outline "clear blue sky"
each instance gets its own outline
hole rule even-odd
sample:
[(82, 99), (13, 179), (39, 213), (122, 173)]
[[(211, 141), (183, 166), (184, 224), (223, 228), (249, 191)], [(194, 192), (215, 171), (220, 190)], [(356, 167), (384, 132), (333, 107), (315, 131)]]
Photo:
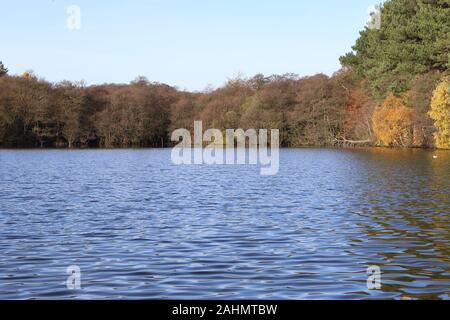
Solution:
[[(330, 74), (339, 69), (339, 56), (348, 51), (367, 21), (367, 9), (378, 1), (368, 0), (144, 0), (122, 1), (118, 0), (2, 0), (0, 26), (0, 58), (14, 75), (31, 68), (40, 76), (50, 81), (73, 80), (84, 80), (89, 84), (116, 82), (121, 83), (132, 81), (137, 75), (144, 75), (152, 81), (157, 81), (192, 90), (203, 90), (208, 84), (219, 86), (238, 73), (249, 76), (259, 73), (269, 74), (290, 72), (306, 75), (322, 72)], [(81, 31), (69, 30), (66, 25), (68, 5), (77, 4), (81, 9)]]

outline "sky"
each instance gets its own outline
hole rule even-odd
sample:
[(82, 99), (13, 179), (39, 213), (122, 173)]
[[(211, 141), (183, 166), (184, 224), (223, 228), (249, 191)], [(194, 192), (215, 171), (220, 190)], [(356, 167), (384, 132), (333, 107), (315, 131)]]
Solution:
[[(20, 74), (26, 70), (32, 70), (40, 77), (53, 82), (65, 80), (77, 81), (84, 80), (87, 84), (116, 83), (128, 83), (139, 75), (147, 77), (150, 81), (161, 82), (186, 90), (199, 91), (209, 86), (217, 87), (238, 75), (248, 77), (261, 73), (268, 75), (275, 74), (294, 73), (304, 76), (319, 73), (331, 74), (340, 68), (339, 57), (350, 50), (368, 19), (368, 8), (379, 2), (372, 0), (164, 0), (70, 0), (0, 0), (1, 15), (0, 24), (0, 59), (12, 74)], [(69, 28), (68, 21), (74, 15), (66, 10), (73, 4), (80, 8), (80, 29)]]

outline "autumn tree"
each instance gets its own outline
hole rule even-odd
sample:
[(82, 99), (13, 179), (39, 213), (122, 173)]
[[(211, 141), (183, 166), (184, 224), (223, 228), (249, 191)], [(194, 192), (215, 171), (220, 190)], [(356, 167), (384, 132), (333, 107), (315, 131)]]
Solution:
[(68, 81), (65, 81), (58, 84), (56, 88), (58, 95), (57, 101), (60, 115), (58, 119), (58, 129), (60, 126), (60, 133), (62, 138), (66, 141), (69, 148), (73, 148), (76, 144), (80, 145), (82, 137), (88, 134), (86, 126), (88, 111), (83, 109), (85, 105), (85, 95), (82, 84), (73, 83)]
[(199, 114), (201, 106), (198, 102), (199, 98), (202, 94), (198, 94), (183, 92), (179, 94), (178, 100), (171, 104), (170, 121), (170, 132), (183, 128), (189, 130), (193, 133), (194, 127), (194, 121), (199, 120), (197, 117)]
[(34, 71), (32, 70), (28, 70), (24, 72), (23, 72), (20, 77), (27, 80), (32, 80), (37, 81), (38, 79)]
[(168, 86), (139, 80), (129, 85), (109, 86), (105, 88), (108, 92), (108, 101), (105, 107), (95, 115), (95, 123), (96, 131), (100, 138), (103, 146), (108, 147), (159, 147), (164, 145), (168, 139), (168, 131), (170, 124), (170, 116), (171, 106), (174, 102), (174, 89)]
[(55, 119), (56, 113), (54, 101), (52, 94), (53, 93), (51, 85), (49, 83), (42, 81), (38, 81), (34, 78), (26, 78), (25, 81), (28, 94), (27, 100), (28, 100), (27, 106), (31, 119), (30, 118), (32, 126), (31, 130), (39, 144), (39, 147), (43, 147), (50, 146), (54, 141), (56, 132)]
[(436, 127), (435, 138), (435, 143), (437, 148), (450, 149), (450, 82), (448, 77), (442, 81), (438, 85), (433, 94), (431, 105), (431, 110), (429, 114), (434, 121), (435, 129)]
[[(0, 77), (0, 146), (4, 147), (20, 143), (16, 139), (16, 137), (21, 135), (24, 131), (24, 127), (22, 123), (20, 123), (19, 115), (17, 113), (17, 108), (14, 107), (16, 103), (15, 98), (16, 84), (13, 78), (7, 77)], [(16, 134), (12, 133), (15, 132)]]
[(202, 120), (205, 126), (222, 130), (239, 127), (242, 114), (242, 106), (250, 95), (251, 97), (251, 91), (246, 81), (240, 78), (236, 78), (228, 81), (224, 87), (209, 92), (205, 92), (198, 100), (199, 109), (201, 109), (198, 120)]
[(338, 136), (340, 136), (343, 128), (346, 97), (346, 91), (335, 78), (331, 78), (323, 74), (319, 74), (314, 76), (302, 78), (297, 80), (294, 88), (295, 92), (295, 102), (291, 109), (287, 115), (287, 126), (288, 134), (284, 135), (287, 140), (286, 146), (323, 145), (334, 145)]
[(371, 119), (375, 105), (376, 105), (372, 96), (366, 85), (365, 81), (358, 80), (354, 78), (352, 73), (348, 70), (340, 70), (333, 77), (339, 88), (343, 89), (345, 93), (345, 104), (343, 112), (343, 125), (337, 137), (339, 142), (343, 145), (349, 146), (362, 145), (366, 145), (373, 142), (373, 133)]
[(404, 105), (401, 99), (393, 95), (389, 95), (385, 100), (382, 105), (375, 109), (372, 119), (374, 132), (382, 145), (398, 147), (408, 147), (412, 145), (413, 141), (413, 114), (412, 110)]
[(411, 86), (404, 96), (404, 101), (407, 106), (412, 108), (413, 112), (413, 122), (414, 132), (413, 147), (430, 147), (434, 146), (434, 124), (428, 113), (430, 108), (430, 103), (434, 89), (435, 89), (437, 84), (442, 77), (441, 73), (436, 71), (432, 71), (421, 75), (416, 76), (412, 82)]

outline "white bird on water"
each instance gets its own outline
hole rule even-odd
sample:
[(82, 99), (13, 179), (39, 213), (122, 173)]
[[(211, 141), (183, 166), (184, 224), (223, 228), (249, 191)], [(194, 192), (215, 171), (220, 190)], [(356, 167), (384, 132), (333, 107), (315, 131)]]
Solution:
[(438, 157), (439, 156), (435, 155), (434, 154), (433, 159), (438, 159)]

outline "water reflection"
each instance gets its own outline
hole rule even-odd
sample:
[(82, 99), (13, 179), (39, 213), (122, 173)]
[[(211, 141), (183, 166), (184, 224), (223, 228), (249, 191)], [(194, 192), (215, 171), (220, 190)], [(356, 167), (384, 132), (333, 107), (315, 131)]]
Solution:
[[(335, 150), (331, 149), (282, 150), (280, 175), (262, 178), (256, 166), (173, 166), (170, 161), (170, 150), (22, 151), (0, 151), (0, 251), (0, 299), (92, 298), (261, 299), (295, 299), (450, 298), (450, 226), (449, 222), (450, 194), (450, 151), (370, 149)], [(66, 267), (79, 264), (82, 271), (82, 291), (66, 290)], [(379, 265), (382, 270), (382, 291), (368, 291), (366, 270), (369, 265)]]
[[(421, 150), (399, 150), (380, 149), (369, 151), (367, 161), (370, 189), (365, 192), (363, 200), (371, 204), (362, 211), (363, 215), (371, 218), (370, 223), (363, 225), (370, 245), (386, 250), (378, 250), (376, 259), (384, 272), (383, 291), (395, 293), (395, 297), (406, 298), (447, 298), (450, 290), (450, 255), (449, 210), (450, 206), (449, 173), (449, 158), (447, 152), (425, 152)], [(375, 166), (370, 162), (379, 163), (381, 155), (384, 164)], [(373, 171), (374, 166), (379, 170)]]

